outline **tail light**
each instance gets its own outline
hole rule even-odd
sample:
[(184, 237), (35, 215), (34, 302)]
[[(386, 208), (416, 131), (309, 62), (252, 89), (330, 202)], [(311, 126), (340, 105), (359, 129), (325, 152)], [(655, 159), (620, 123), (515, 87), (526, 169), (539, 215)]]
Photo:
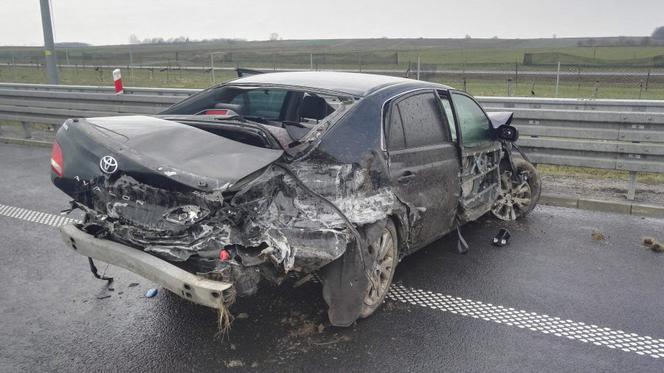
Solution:
[(62, 151), (60, 145), (56, 142), (53, 143), (50, 164), (51, 162), (51, 168), (59, 177), (63, 177), (64, 167), (64, 163)]

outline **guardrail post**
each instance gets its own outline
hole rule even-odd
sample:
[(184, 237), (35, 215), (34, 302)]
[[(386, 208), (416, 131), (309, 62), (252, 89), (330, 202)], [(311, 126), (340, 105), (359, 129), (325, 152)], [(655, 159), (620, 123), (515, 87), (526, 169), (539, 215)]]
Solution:
[(636, 185), (637, 176), (637, 172), (635, 171), (630, 171), (629, 174), (629, 184), (628, 188), (627, 199), (631, 201), (635, 199)]
[(26, 139), (30, 139), (32, 138), (31, 129), (31, 123), (23, 121), (22, 120), (21, 124), (24, 131), (25, 137)]

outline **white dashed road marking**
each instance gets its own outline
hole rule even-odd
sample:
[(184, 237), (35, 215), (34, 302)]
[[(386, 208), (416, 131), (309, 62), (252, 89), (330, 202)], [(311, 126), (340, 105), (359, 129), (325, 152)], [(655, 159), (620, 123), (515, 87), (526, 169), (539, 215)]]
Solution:
[[(522, 310), (432, 292), (418, 289), (408, 288), (397, 284), (393, 284), (387, 297), (393, 300), (464, 316), (493, 322), (578, 341), (620, 350), (654, 358), (664, 358), (664, 339), (655, 339), (649, 336), (641, 336), (633, 333), (587, 324)], [(0, 215), (36, 223), (57, 227), (78, 221), (69, 217), (0, 204)]]
[(474, 318), (557, 336), (605, 347), (657, 358), (664, 358), (664, 339), (655, 339), (649, 336), (640, 336), (636, 334), (612, 329), (559, 318), (491, 304), (418, 289), (414, 289), (394, 284), (387, 298), (397, 301)]
[(71, 223), (78, 222), (77, 220), (65, 216), (36, 211), (27, 209), (0, 204), (0, 215), (18, 219), (47, 225), (55, 227), (59, 227)]

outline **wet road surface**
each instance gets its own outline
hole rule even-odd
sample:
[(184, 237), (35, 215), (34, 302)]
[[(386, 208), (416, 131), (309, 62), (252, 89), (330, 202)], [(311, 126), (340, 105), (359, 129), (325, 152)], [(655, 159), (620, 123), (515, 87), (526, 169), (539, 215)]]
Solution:
[[(375, 315), (348, 328), (330, 327), (318, 284), (311, 282), (295, 289), (289, 283), (279, 288), (265, 287), (254, 297), (239, 300), (232, 310), (237, 317), (228, 336), (218, 336), (216, 311), (191, 304), (163, 290), (154, 298), (144, 298), (145, 292), (155, 285), (122, 269), (97, 265), (115, 278), (112, 292), (89, 272), (87, 260), (63, 246), (55, 227), (65, 220), (47, 219), (67, 207), (67, 197), (49, 183), (48, 172), (49, 149), (0, 144), (0, 361), (0, 371), (209, 371), (250, 369), (264, 371), (364, 371), (380, 369), (390, 371), (650, 371), (664, 371), (664, 254), (656, 254), (640, 245), (642, 236), (664, 236), (664, 220), (540, 206), (527, 219), (510, 225), (487, 218), (462, 228), (472, 250), (466, 255), (456, 254), (456, 237), (448, 236), (400, 262), (389, 299)], [(502, 226), (513, 233), (510, 245), (501, 249), (490, 246), (490, 240)], [(594, 229), (603, 233), (606, 239), (597, 242), (590, 237)]]

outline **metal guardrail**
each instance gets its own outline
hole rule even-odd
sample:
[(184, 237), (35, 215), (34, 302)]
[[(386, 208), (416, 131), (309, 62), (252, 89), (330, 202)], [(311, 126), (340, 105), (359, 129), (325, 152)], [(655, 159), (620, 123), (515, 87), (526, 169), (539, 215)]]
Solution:
[(544, 110), (548, 109), (569, 110), (604, 111), (639, 112), (664, 112), (664, 101), (660, 100), (638, 100), (616, 99), (589, 99), (555, 98), (523, 97), (476, 97), (483, 106), (492, 108), (515, 109), (539, 109)]
[[(664, 112), (664, 100), (638, 100), (616, 99), (585, 99), (561, 98), (513, 97), (478, 96), (476, 98), (484, 107), (499, 108), (551, 109), (614, 111), (643, 112)], [(86, 93), (101, 93), (114, 94), (114, 88), (110, 86), (51, 85), (46, 84), (0, 83), (0, 90), (40, 91)], [(177, 98), (181, 99), (200, 91), (199, 89), (164, 88), (124, 87), (124, 95), (151, 95), (164, 96), (173, 98), (172, 103), (177, 102)]]
[[(629, 171), (628, 199), (633, 201), (635, 194), (637, 172), (664, 173), (664, 112), (656, 113), (645, 113), (610, 111), (560, 110), (542, 109), (508, 109), (514, 112), (513, 125), (519, 129), (521, 136), (518, 143), (527, 154), (530, 160), (535, 163)], [(487, 108), (487, 110), (506, 110), (498, 108)]]
[(144, 88), (125, 88), (125, 93), (120, 95), (115, 94), (113, 87), (71, 86), (27, 84), (16, 84), (0, 83), (0, 119), (32, 123), (44, 123), (54, 125), (58, 125), (68, 118), (75, 117), (108, 116), (135, 114), (154, 114), (164, 109), (198, 91), (196, 90)]
[[(519, 143), (534, 163), (630, 171), (628, 199), (634, 199), (637, 172), (664, 172), (664, 101), (636, 100), (588, 100), (511, 97), (477, 97), (489, 112), (506, 110), (515, 112), (513, 124), (520, 130), (521, 136)], [(57, 128), (66, 118), (142, 114), (154, 114), (198, 91), (193, 89), (125, 88), (125, 94), (116, 95), (111, 87), (74, 86), (0, 83), (0, 119), (22, 122), (26, 138), (32, 137), (31, 123), (45, 123)]]
[[(113, 86), (94, 86), (72, 85), (58, 85), (40, 84), (18, 83), (0, 83), (0, 90), (38, 91), (61, 92), (92, 93), (106, 93), (115, 94)], [(179, 96), (181, 99), (200, 91), (199, 89), (162, 88), (136, 87), (124, 87), (124, 95), (146, 95), (169, 96)]]

